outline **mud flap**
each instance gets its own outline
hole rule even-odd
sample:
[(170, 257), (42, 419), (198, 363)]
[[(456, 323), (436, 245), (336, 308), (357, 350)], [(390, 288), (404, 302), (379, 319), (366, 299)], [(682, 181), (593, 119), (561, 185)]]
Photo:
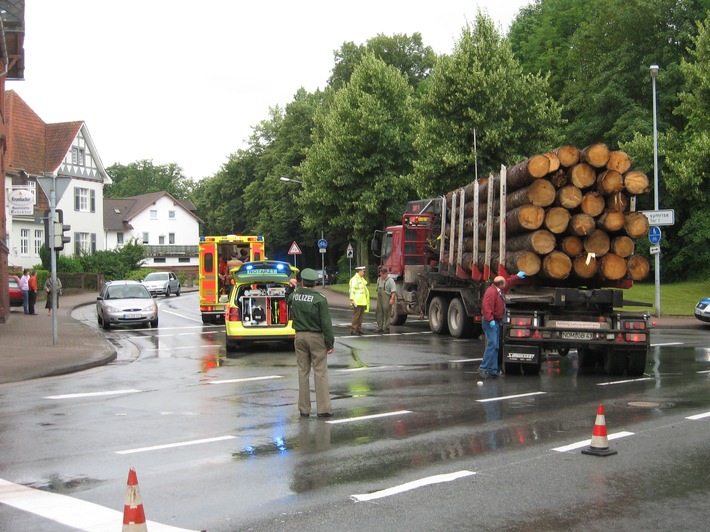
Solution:
[(539, 364), (541, 360), (541, 350), (540, 346), (509, 345), (507, 344), (503, 346), (503, 363)]

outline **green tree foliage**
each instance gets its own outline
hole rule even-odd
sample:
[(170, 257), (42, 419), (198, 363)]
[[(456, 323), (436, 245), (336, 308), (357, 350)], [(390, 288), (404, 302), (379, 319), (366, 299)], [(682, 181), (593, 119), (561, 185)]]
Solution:
[(405, 177), (411, 170), (413, 128), (416, 116), (412, 108), (413, 89), (402, 74), (395, 68), (387, 65), (370, 52), (365, 55), (355, 68), (349, 83), (333, 94), (332, 103), (316, 115), (313, 144), (300, 168), (304, 186), (298, 201), (303, 212), (305, 226), (315, 230), (324, 229), (330, 237), (342, 242), (352, 237), (361, 244), (367, 241), (373, 230), (400, 214), (411, 190), (410, 181)]
[(125, 279), (130, 277), (130, 272), (139, 269), (144, 260), (145, 252), (145, 247), (136, 240), (132, 240), (119, 249), (113, 250), (104, 250), (98, 251), (92, 254), (84, 254), (79, 257), (81, 264), (81, 271), (95, 273), (103, 273), (106, 280)]
[(115, 164), (107, 168), (107, 173), (111, 176), (113, 183), (104, 187), (104, 196), (108, 198), (121, 198), (135, 196), (148, 193), (164, 191), (169, 193), (177, 199), (188, 199), (194, 183), (184, 176), (180, 167), (174, 163), (155, 166), (151, 160), (141, 160), (127, 165)]
[[(421, 100), (422, 121), (415, 144), (418, 152), (414, 173), (419, 192), (421, 196), (440, 195), (474, 180), (476, 155), (478, 161), (479, 175), (498, 174), (501, 164), (511, 165), (526, 159), (531, 155), (556, 146), (561, 121), (559, 108), (548, 95), (548, 84), (546, 79), (536, 74), (525, 74), (513, 56), (509, 43), (501, 37), (490, 18), (479, 12), (474, 25), (465, 27), (452, 55), (442, 57), (434, 70), (426, 93)], [(478, 155), (474, 149), (474, 130), (476, 132)]]
[(350, 79), (357, 65), (368, 53), (372, 53), (386, 64), (396, 68), (407, 77), (408, 82), (413, 88), (417, 88), (421, 82), (428, 77), (437, 59), (436, 54), (432, 48), (423, 45), (421, 33), (414, 33), (411, 37), (405, 34), (397, 34), (390, 36), (379, 34), (364, 45), (357, 45), (352, 42), (345, 42), (340, 49), (334, 52), (335, 64), (329, 82), (330, 87), (336, 89), (342, 88)]

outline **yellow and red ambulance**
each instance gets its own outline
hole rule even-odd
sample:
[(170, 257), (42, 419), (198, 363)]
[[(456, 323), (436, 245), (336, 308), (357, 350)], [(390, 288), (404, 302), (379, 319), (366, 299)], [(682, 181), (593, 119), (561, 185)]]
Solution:
[(234, 280), (229, 272), (245, 263), (253, 261), (261, 261), (265, 259), (264, 237), (259, 235), (228, 235), (224, 236), (201, 236), (199, 243), (199, 290), (200, 308), (203, 324), (223, 322), (225, 309)]

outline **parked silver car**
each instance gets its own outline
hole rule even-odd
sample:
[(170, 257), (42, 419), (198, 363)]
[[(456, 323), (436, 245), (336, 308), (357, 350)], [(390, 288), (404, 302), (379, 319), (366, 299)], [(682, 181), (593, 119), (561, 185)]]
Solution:
[(98, 296), (96, 305), (98, 324), (107, 330), (113, 325), (140, 324), (150, 324), (153, 328), (158, 327), (158, 307), (152, 296), (146, 287), (138, 281), (130, 280), (118, 280), (105, 283)]
[(171, 272), (152, 272), (145, 277), (142, 282), (153, 296), (160, 295), (167, 297), (174, 293), (178, 297), (181, 292), (181, 285), (176, 275)]

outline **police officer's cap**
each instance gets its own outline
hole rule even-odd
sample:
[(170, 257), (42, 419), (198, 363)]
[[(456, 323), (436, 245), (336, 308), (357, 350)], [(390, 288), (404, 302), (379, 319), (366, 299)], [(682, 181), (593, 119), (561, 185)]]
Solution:
[(364, 270), (367, 268), (364, 266), (358, 266), (354, 269), (357, 270)]
[(318, 273), (314, 270), (310, 268), (306, 268), (301, 271), (301, 276), (302, 280), (306, 281), (310, 281), (313, 282), (318, 280)]

